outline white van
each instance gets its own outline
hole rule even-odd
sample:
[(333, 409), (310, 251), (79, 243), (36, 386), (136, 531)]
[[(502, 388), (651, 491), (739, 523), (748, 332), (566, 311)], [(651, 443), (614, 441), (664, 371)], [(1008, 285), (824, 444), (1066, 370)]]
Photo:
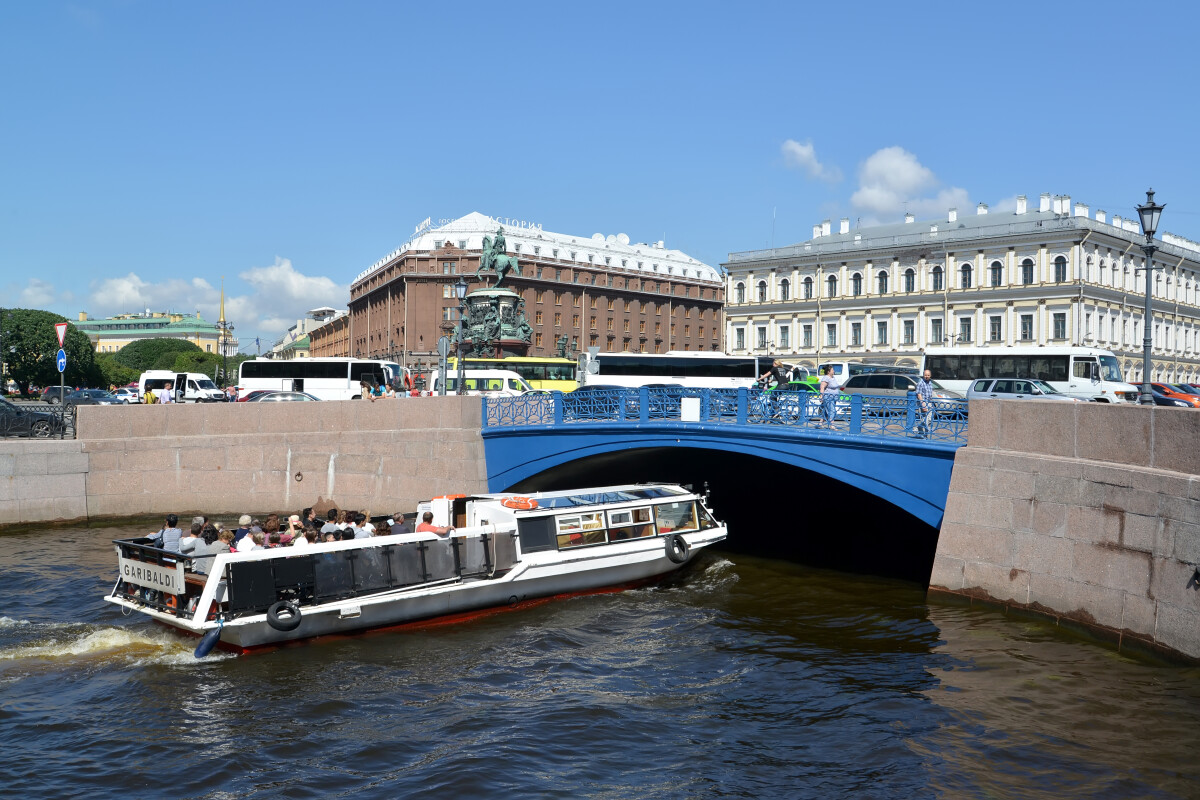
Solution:
[(168, 383), (171, 385), (175, 402), (215, 402), (225, 400), (225, 395), (209, 377), (201, 373), (178, 373), (168, 370), (150, 370), (141, 374), (138, 383), (138, 394), (144, 403), (148, 383), (151, 389), (157, 389)]
[[(530, 385), (513, 370), (473, 370), (469, 369), (464, 371), (464, 383), (465, 393), (469, 395), (502, 396), (517, 396), (531, 390)], [(446, 384), (446, 394), (458, 394), (457, 372), (450, 371)], [(431, 386), (433, 395), (440, 394), (441, 381), (440, 370), (434, 370), (431, 375)]]

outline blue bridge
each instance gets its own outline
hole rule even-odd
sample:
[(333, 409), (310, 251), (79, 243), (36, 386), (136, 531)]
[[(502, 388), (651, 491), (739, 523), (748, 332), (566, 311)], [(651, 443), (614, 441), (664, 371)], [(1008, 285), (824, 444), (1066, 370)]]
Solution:
[[(590, 389), (484, 400), (483, 433), (490, 491), (554, 488), (555, 478), (574, 473), (585, 483), (599, 470), (614, 481), (677, 480), (682, 473), (706, 480), (703, 470), (719, 464), (735, 470), (766, 475), (791, 467), (817, 474), (886, 501), (936, 530), (943, 517), (955, 451), (965, 443), (967, 419), (966, 401), (936, 401), (931, 414), (922, 416), (912, 395), (907, 398), (847, 395), (824, 402), (811, 392), (640, 387), (632, 389)], [(802, 476), (793, 480), (798, 497), (809, 484)]]

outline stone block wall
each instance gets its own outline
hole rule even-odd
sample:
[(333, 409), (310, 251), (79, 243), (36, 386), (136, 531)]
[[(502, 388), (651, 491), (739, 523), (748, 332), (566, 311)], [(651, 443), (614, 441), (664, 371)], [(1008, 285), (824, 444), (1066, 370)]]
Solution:
[(0, 525), (73, 520), (86, 517), (85, 485), (88, 468), (88, 458), (82, 451), (81, 443), (74, 440), (46, 440), (2, 439), (0, 443)]
[(1200, 554), (1200, 413), (1183, 409), (991, 400), (971, 403), (968, 442), (957, 454), (930, 584), (930, 595), (956, 595), (1035, 613), (1127, 647), (1158, 650), (1200, 660), (1200, 592), (1188, 586)]

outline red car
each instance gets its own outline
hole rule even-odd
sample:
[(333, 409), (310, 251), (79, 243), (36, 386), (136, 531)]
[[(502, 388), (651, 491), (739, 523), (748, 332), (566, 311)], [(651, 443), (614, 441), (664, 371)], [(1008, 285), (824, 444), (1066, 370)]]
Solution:
[(237, 398), (237, 402), (244, 402), (249, 401), (257, 397), (271, 392), (276, 390), (254, 390), (244, 394), (240, 394)]
[(1170, 399), (1186, 402), (1194, 408), (1200, 408), (1200, 395), (1188, 392), (1181, 387), (1175, 385), (1159, 383), (1150, 383), (1153, 388), (1164, 396)]

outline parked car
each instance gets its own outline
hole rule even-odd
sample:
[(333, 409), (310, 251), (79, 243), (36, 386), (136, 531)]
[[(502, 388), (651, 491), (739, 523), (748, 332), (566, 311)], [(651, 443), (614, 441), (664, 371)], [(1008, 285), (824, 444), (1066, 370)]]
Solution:
[(262, 395), (270, 393), (277, 390), (254, 390), (241, 394), (237, 397), (237, 402), (249, 402)]
[(134, 404), (142, 402), (136, 388), (127, 387), (123, 387), (116, 390), (113, 394), (120, 401), (127, 404)]
[(1168, 398), (1184, 402), (1191, 407), (1200, 407), (1200, 396), (1192, 393), (1180, 386), (1170, 384), (1158, 383), (1151, 383), (1152, 390), (1163, 395)]
[(1187, 401), (1177, 397), (1167, 396), (1156, 388), (1156, 384), (1151, 384), (1151, 395), (1154, 405), (1158, 406), (1190, 408), (1193, 406)]
[(304, 401), (320, 401), (320, 399), (310, 394), (304, 392), (286, 391), (268, 391), (249, 398), (248, 402), (281, 402)]
[(73, 387), (49, 386), (42, 390), (40, 397), (42, 401), (52, 404), (57, 404), (61, 402), (64, 395), (73, 391)]
[(986, 378), (977, 380), (968, 388), (967, 397), (968, 401), (974, 399), (1032, 399), (1077, 402), (1085, 402), (1078, 398), (1068, 396), (1056, 390), (1048, 384), (1036, 379)]
[[(896, 400), (906, 400), (909, 393), (915, 393), (921, 376), (899, 373), (865, 373), (850, 377), (842, 387), (842, 391), (845, 395), (864, 394), (863, 405), (864, 413), (880, 413), (886, 409), (897, 410)], [(935, 379), (932, 383), (934, 401), (958, 401), (958, 405), (949, 408), (945, 402), (937, 407), (937, 415), (942, 416), (966, 413), (966, 403), (962, 395), (944, 388)], [(848, 403), (844, 409), (839, 403), (839, 416), (848, 413)]]
[(116, 405), (123, 404), (122, 400), (106, 390), (96, 389), (82, 389), (67, 394), (62, 401), (66, 413), (73, 413), (76, 407), (82, 405)]
[(47, 438), (61, 433), (63, 429), (63, 422), (60, 414), (14, 404), (0, 397), (0, 436), (29, 436), (39, 438)]

